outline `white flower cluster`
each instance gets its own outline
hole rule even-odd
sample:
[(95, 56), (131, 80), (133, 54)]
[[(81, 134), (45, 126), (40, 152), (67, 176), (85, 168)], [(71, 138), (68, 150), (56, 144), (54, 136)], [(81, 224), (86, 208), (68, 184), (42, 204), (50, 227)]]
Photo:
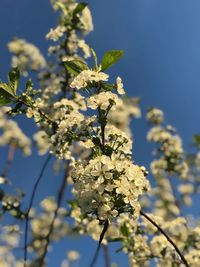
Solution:
[(165, 176), (161, 178), (162, 177), (157, 177), (155, 176), (157, 184), (157, 187), (153, 190), (152, 194), (156, 196), (154, 211), (155, 214), (164, 217), (162, 218), (167, 218), (176, 217), (180, 215), (180, 209), (177, 204), (176, 199), (174, 195), (173, 189), (170, 182)]
[(0, 244), (1, 242), (0, 249), (0, 266), (5, 267), (22, 267), (23, 265), (21, 261), (17, 260), (17, 259), (12, 251), (13, 249), (18, 248), (20, 240), (20, 230), (18, 225), (14, 224), (10, 225), (4, 226), (1, 227), (0, 236)]
[(78, 47), (82, 49), (84, 55), (84, 59), (85, 57), (86, 59), (90, 57), (91, 55), (91, 50), (88, 44), (86, 44), (85, 40), (82, 40), (82, 39), (78, 41)]
[[(75, 15), (76, 19), (74, 21), (74, 12), (78, 5), (78, 4), (75, 0), (65, 1), (61, 0), (57, 1), (52, 0), (52, 5), (55, 10), (61, 10), (61, 17), (59, 25), (55, 29), (51, 29), (49, 33), (45, 36), (49, 39), (51, 39), (54, 41), (59, 41), (60, 38), (64, 36), (64, 33), (66, 33), (66, 47), (69, 53), (66, 54), (72, 55), (77, 53), (79, 47), (83, 52), (85, 59), (91, 56), (90, 48), (86, 43), (83, 37), (89, 33), (93, 30), (93, 25), (91, 13), (88, 7), (86, 5), (83, 10)], [(60, 45), (51, 47), (51, 51), (55, 53), (61, 53)], [(63, 51), (65, 56), (67, 51)]]
[(80, 16), (80, 21), (82, 25), (85, 35), (86, 34), (91, 33), (89, 32), (93, 31), (93, 23), (91, 14), (90, 9), (86, 6), (83, 10), (81, 15)]
[(87, 87), (88, 83), (103, 81), (107, 81), (109, 76), (106, 74), (102, 72), (99, 72), (91, 70), (83, 70), (81, 73), (76, 76), (72, 82), (71, 81), (70, 87), (73, 88), (79, 89)]
[(168, 255), (168, 260), (171, 260), (171, 250), (173, 250), (173, 247), (172, 246), (163, 235), (158, 235), (154, 237), (151, 242), (151, 249), (153, 253), (155, 256), (159, 257), (159, 255), (163, 252), (161, 251), (165, 251), (167, 257)]
[(59, 9), (65, 7), (63, 8), (68, 8), (73, 2), (73, 6), (75, 1), (73, 0), (50, 0), (51, 2), (52, 7), (57, 11)]
[(113, 108), (116, 108), (116, 105), (121, 101), (116, 94), (115, 94), (111, 92), (101, 92), (101, 93), (91, 96), (88, 100), (88, 107), (94, 110), (100, 108), (102, 110), (107, 110), (110, 106), (110, 109), (113, 105)]
[(45, 131), (40, 130), (39, 132), (38, 130), (38, 132), (34, 134), (33, 138), (36, 143), (36, 144), (38, 151), (39, 155), (43, 155), (48, 151), (50, 147), (49, 138)]
[(69, 252), (68, 250), (67, 256), (70, 262), (71, 261), (77, 261), (80, 257), (80, 255), (77, 251), (71, 250)]
[[(175, 129), (170, 126), (165, 127), (161, 125), (157, 125), (163, 121), (163, 115), (160, 110), (153, 113), (152, 110), (155, 111), (155, 109), (151, 109), (147, 114), (147, 118), (149, 118), (149, 122), (157, 124), (151, 128), (147, 135), (147, 139), (152, 142), (159, 144), (158, 155), (161, 155), (159, 159), (154, 163), (153, 161), (151, 166), (153, 173), (160, 173), (161, 170), (160, 167), (166, 167), (163, 170), (169, 173), (176, 173), (180, 175), (183, 179), (187, 179), (188, 173), (188, 166), (184, 160), (184, 156), (185, 157), (181, 138), (176, 134)], [(158, 171), (154, 168), (159, 166)], [(157, 114), (161, 114), (159, 115), (157, 117)]]
[(69, 35), (67, 39), (67, 48), (69, 52), (70, 50), (70, 53), (68, 54), (72, 55), (76, 55), (78, 51), (79, 45), (80, 40), (83, 40), (79, 38), (75, 30), (72, 30)]
[(31, 154), (31, 141), (21, 130), (16, 122), (12, 120), (7, 118), (6, 113), (9, 110), (6, 108), (0, 108), (0, 128), (2, 132), (2, 133), (0, 136), (0, 146), (4, 146), (8, 145), (8, 144), (20, 149), (21, 149), (25, 156), (26, 155), (27, 156)]
[(192, 205), (192, 200), (191, 196), (195, 191), (195, 187), (193, 183), (183, 183), (178, 186), (178, 190), (180, 194), (181, 199), (184, 204), (188, 206), (191, 205)]
[[(41, 81), (41, 86), (43, 89), (42, 94), (42, 98), (45, 105), (46, 106), (48, 107), (49, 105), (49, 101), (52, 99), (61, 92), (61, 87), (60, 85), (63, 80), (62, 77), (58, 77), (55, 73), (52, 73), (48, 75), (50, 76), (47, 81), (43, 79), (43, 77), (40, 77)], [(40, 75), (42, 76), (42, 74)]]
[(191, 250), (190, 250), (188, 254), (185, 255), (186, 258), (188, 262), (190, 267), (194, 267), (198, 266), (198, 265), (200, 261), (200, 253), (199, 249), (193, 249)]
[(123, 87), (122, 79), (119, 77), (117, 77), (116, 82), (116, 86), (117, 92), (121, 95), (125, 94), (125, 91)]
[(161, 124), (164, 120), (164, 114), (162, 110), (156, 108), (153, 108), (149, 109), (146, 117), (149, 122), (155, 124)]
[(41, 116), (37, 108), (36, 107), (32, 108), (34, 107), (28, 107), (26, 111), (26, 114), (27, 118), (35, 118), (33, 119), (37, 122), (39, 122), (41, 118)]
[[(35, 215), (33, 210), (32, 215), (33, 219), (31, 220), (31, 224), (32, 236), (33, 238), (31, 246), (38, 255), (38, 256), (42, 256), (43, 250), (47, 240), (46, 239), (49, 233), (50, 226), (55, 215), (54, 213), (57, 207), (57, 202), (56, 204), (54, 197), (50, 197), (45, 199), (41, 202), (41, 206), (43, 210), (40, 214)], [(68, 234), (70, 230), (68, 223), (64, 220), (65, 215), (66, 217), (66, 211), (63, 207), (58, 209), (58, 214), (56, 220), (54, 221), (54, 225), (53, 232), (51, 236), (51, 240), (58, 240), (62, 238)]]
[(11, 250), (11, 248), (4, 246), (0, 246), (0, 266), (5, 267), (23, 267), (19, 265), (18, 264), (18, 263)]
[[(77, 6), (79, 4), (74, 0), (51, 0), (52, 5), (55, 10), (61, 10), (63, 14), (62, 15), (64, 19), (64, 17), (69, 19), (70, 18), (72, 19), (73, 12)], [(81, 30), (82, 30), (84, 34), (87, 34), (93, 31), (93, 23), (91, 14), (90, 10), (86, 5), (85, 8), (76, 16), (79, 18), (80, 24), (79, 26)], [(70, 27), (71, 30), (72, 25), (69, 25)]]
[(13, 247), (17, 247), (19, 244), (20, 239), (19, 236), (20, 232), (20, 228), (19, 225), (15, 224), (16, 225), (11, 225), (3, 226), (1, 229), (1, 237), (0, 239), (2, 244), (3, 242), (5, 246), (15, 248)]
[(110, 157), (103, 155), (90, 160), (86, 165), (82, 163), (77, 162), (76, 166), (73, 171), (72, 176), (74, 180), (74, 192), (78, 200), (78, 202), (82, 210), (83, 214), (91, 213), (95, 212), (100, 220), (111, 219), (128, 208), (138, 214), (140, 209), (138, 201), (138, 196), (149, 189), (149, 185), (141, 168), (130, 161), (126, 159), (122, 160), (118, 159), (115, 157)]
[[(75, 145), (74, 147), (76, 141), (84, 140), (88, 135), (91, 136), (92, 134), (92, 130), (91, 126), (96, 119), (96, 117), (94, 116), (86, 118), (83, 112), (86, 108), (86, 104), (84, 98), (78, 94), (74, 94), (75, 98), (70, 100), (66, 98), (61, 99), (61, 100), (54, 103), (51, 112), (51, 116), (52, 120), (56, 123), (56, 130), (52, 129), (46, 132), (46, 137), (44, 134), (45, 142), (43, 148), (49, 147), (51, 153), (53, 153), (60, 159), (69, 159), (73, 160), (72, 154), (72, 150), (76, 150)], [(36, 135), (37, 139), (40, 138), (40, 133), (39, 136)]]
[(78, 252), (75, 250), (71, 250), (66, 253), (67, 258), (62, 261), (61, 267), (68, 267), (73, 265), (74, 264), (78, 265), (77, 264), (78, 259), (79, 261), (80, 256), (79, 252)]
[(111, 124), (108, 124), (105, 131), (107, 138), (106, 137), (106, 142), (115, 152), (118, 155), (122, 158), (123, 156), (128, 157), (132, 152), (132, 139), (123, 131), (119, 129), (115, 126)]
[[(155, 214), (162, 216), (167, 219), (175, 216), (180, 215), (181, 211), (180, 212), (179, 202), (176, 198), (176, 196), (171, 178), (171, 177), (175, 175), (179, 177), (182, 181), (189, 180), (189, 169), (188, 165), (185, 160), (185, 154), (183, 149), (182, 142), (181, 138), (176, 134), (176, 130), (170, 126), (163, 126), (162, 124), (164, 117), (163, 112), (160, 110), (154, 108), (149, 110), (147, 114), (147, 118), (153, 126), (150, 130), (147, 135), (147, 139), (157, 144), (157, 148), (155, 154), (157, 158), (151, 162), (151, 171), (154, 176), (156, 180), (157, 186), (153, 191), (153, 193), (156, 197), (155, 206), (154, 210)], [(190, 204), (189, 194), (184, 194), (180, 197), (182, 197), (181, 203)]]
[(9, 41), (8, 47), (9, 51), (15, 54), (12, 58), (12, 67), (18, 67), (22, 73), (23, 75), (27, 75), (27, 70), (32, 70), (36, 71), (41, 69), (45, 67), (46, 66), (46, 62), (43, 56), (37, 47), (23, 39), (15, 39), (10, 42)]
[(131, 118), (140, 118), (141, 114), (140, 108), (138, 103), (137, 99), (123, 98), (124, 99), (120, 99), (120, 101), (117, 101), (115, 108), (116, 109), (111, 109), (108, 115), (108, 122), (113, 125), (114, 125), (119, 129), (131, 136), (130, 125)]
[(63, 36), (65, 31), (66, 31), (66, 28), (63, 26), (58, 25), (55, 29), (52, 29), (51, 27), (50, 31), (46, 36), (46, 38), (52, 40), (56, 42), (57, 41)]
[[(117, 225), (115, 226), (118, 230), (118, 237), (117, 235), (116, 238), (122, 239), (122, 243), (123, 251), (124, 252), (129, 255), (128, 256), (129, 260), (129, 265), (130, 267), (134, 266), (138, 267), (143, 266), (149, 266), (148, 261), (148, 260), (151, 255), (150, 247), (149, 246), (148, 241), (148, 237), (144, 235), (141, 234), (138, 226), (138, 222), (135, 218), (135, 214), (134, 216), (129, 213), (122, 213), (124, 214), (120, 214), (119, 218), (117, 220)], [(113, 238), (115, 238), (115, 237), (114, 235)], [(112, 236), (111, 239), (112, 240)]]
[[(163, 235), (161, 235), (157, 228), (153, 226), (150, 222), (143, 218), (142, 222), (143, 230), (149, 238), (149, 234), (154, 236), (148, 240), (148, 246), (151, 252), (150, 254), (153, 259), (154, 257), (157, 266), (171, 266), (172, 261), (175, 267), (181, 266), (181, 260), (176, 253), (173, 246), (168, 241)], [(187, 227), (185, 218), (181, 217), (178, 217), (172, 220), (166, 220), (162, 217), (153, 215), (152, 213), (147, 215), (155, 222), (172, 238), (176, 245), (182, 252), (185, 256), (188, 250), (187, 243), (190, 240), (194, 245), (196, 241), (193, 240), (192, 233), (191, 229)], [(147, 261), (150, 265), (150, 262), (147, 258)]]

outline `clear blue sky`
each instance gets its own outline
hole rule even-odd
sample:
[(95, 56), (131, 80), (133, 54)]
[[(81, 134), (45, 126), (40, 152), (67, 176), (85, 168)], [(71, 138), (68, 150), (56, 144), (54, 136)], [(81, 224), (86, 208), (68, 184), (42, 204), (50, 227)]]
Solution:
[[(86, 39), (96, 51), (98, 56), (102, 56), (105, 51), (111, 49), (121, 49), (125, 51), (125, 57), (109, 72), (113, 79), (118, 75), (123, 78), (126, 90), (130, 96), (138, 96), (142, 98), (142, 105), (143, 113), (148, 106), (157, 106), (165, 111), (167, 122), (175, 126), (183, 138), (185, 147), (190, 143), (192, 134), (200, 131), (199, 119), (200, 83), (200, 1), (196, 0), (191, 1), (185, 0), (169, 0), (165, 1), (157, 0), (88, 0), (94, 19), (94, 32)], [(7, 51), (6, 44), (13, 36), (24, 38), (40, 47), (45, 54), (48, 45), (44, 37), (48, 30), (56, 24), (56, 15), (51, 8), (48, 0), (1, 0), (0, 7), (0, 77), (4, 80), (9, 68), (10, 55)], [(133, 123), (133, 129), (135, 138), (134, 157), (139, 164), (148, 166), (151, 155), (150, 145), (146, 143), (145, 138), (147, 127), (144, 120), (140, 120)], [(31, 170), (27, 177), (24, 170), (24, 159), (19, 156), (13, 168), (12, 176), (16, 179), (15, 183), (23, 187), (30, 186), (30, 180), (36, 177), (41, 165), (41, 160), (37, 162), (35, 154), (32, 159), (26, 159), (26, 171)], [(72, 243), (74, 248), (82, 249), (89, 245), (83, 256), (82, 266), (86, 266), (87, 260), (94, 248), (93, 243), (85, 239), (79, 242), (68, 242), (61, 246), (69, 248)], [(49, 267), (58, 266), (60, 250), (50, 256)], [(0, 149), (0, 166), (2, 166), (5, 158), (4, 150)], [(32, 123), (26, 121), (25, 129), (27, 133), (32, 126)], [(49, 195), (54, 191), (54, 185), (46, 189)], [(119, 261), (124, 261), (119, 255)], [(126, 266), (125, 262), (120, 266)], [(24, 124), (23, 119), (20, 124)], [(99, 267), (103, 265), (99, 263)]]

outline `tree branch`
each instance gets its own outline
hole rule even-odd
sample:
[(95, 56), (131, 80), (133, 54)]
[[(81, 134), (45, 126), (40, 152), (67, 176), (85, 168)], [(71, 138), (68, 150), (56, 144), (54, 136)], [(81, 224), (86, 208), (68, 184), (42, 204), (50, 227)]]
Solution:
[(51, 156), (50, 154), (49, 154), (43, 165), (39, 175), (34, 185), (30, 200), (29, 206), (25, 216), (26, 222), (25, 220), (25, 225), (24, 242), (24, 267), (28, 266), (27, 265), (27, 247), (28, 239), (29, 221), (29, 214), (32, 207), (36, 192), (39, 184), (43, 176), (45, 170), (50, 160)]
[(103, 244), (102, 246), (103, 248), (104, 257), (105, 267), (110, 267), (110, 260), (109, 256), (108, 245)]
[(68, 169), (69, 166), (67, 166), (59, 191), (57, 197), (57, 206), (54, 212), (53, 218), (50, 225), (49, 230), (49, 231), (46, 237), (45, 236), (46, 241), (43, 252), (41, 256), (38, 260), (39, 266), (43, 266), (44, 262), (47, 252), (50, 241), (50, 239), (54, 229), (54, 224), (58, 214), (59, 209), (61, 205), (62, 199), (65, 191), (66, 183), (66, 179), (68, 175), (69, 170)]
[(165, 237), (168, 241), (174, 248), (177, 253), (180, 257), (182, 261), (185, 265), (187, 267), (189, 267), (189, 265), (187, 261), (184, 256), (176, 245), (173, 241), (160, 226), (154, 221), (146, 214), (142, 211), (140, 211), (140, 214), (147, 219), (150, 223), (156, 227), (161, 234), (165, 236)]
[(107, 219), (104, 223), (104, 226), (101, 234), (99, 240), (97, 248), (91, 263), (90, 266), (91, 267), (93, 267), (95, 264), (98, 257), (101, 246), (101, 244), (106, 232), (107, 232), (109, 225), (109, 223)]
[(1, 176), (6, 177), (8, 174), (11, 166), (14, 159), (15, 147), (16, 149), (15, 144), (16, 143), (11, 143), (9, 146), (8, 156), (7, 160), (5, 164), (5, 167), (4, 168)]

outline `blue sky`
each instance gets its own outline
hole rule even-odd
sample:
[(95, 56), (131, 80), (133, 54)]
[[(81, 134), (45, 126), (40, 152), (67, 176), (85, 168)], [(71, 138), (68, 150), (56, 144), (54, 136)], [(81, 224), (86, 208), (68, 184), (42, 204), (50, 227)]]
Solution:
[[(192, 134), (200, 132), (199, 118), (200, 84), (200, 4), (199, 0), (170, 0), (166, 1), (156, 0), (100, 0), (88, 0), (94, 20), (94, 32), (87, 37), (87, 41), (95, 50), (100, 57), (109, 49), (121, 49), (125, 51), (125, 57), (108, 72), (114, 81), (117, 75), (122, 77), (128, 95), (141, 97), (143, 116), (147, 107), (156, 106), (164, 110), (167, 122), (175, 126), (183, 138), (185, 147), (189, 146)], [(0, 9), (0, 76), (3, 81), (10, 67), (9, 63), (10, 55), (6, 48), (6, 44), (14, 36), (27, 39), (28, 41), (37, 44), (46, 56), (48, 44), (44, 36), (56, 23), (57, 16), (53, 11), (48, 0), (1, 0)], [(42, 163), (34, 153), (33, 158), (24, 159), (18, 152), (11, 174), (15, 179), (13, 184), (30, 188), (32, 179), (36, 177)], [(133, 122), (134, 142), (134, 159), (140, 164), (148, 167), (149, 160), (151, 156), (151, 146), (147, 144), (145, 138), (147, 127), (145, 119)], [(88, 257), (94, 249), (94, 243), (86, 239), (79, 241), (71, 241), (62, 245), (63, 251), (71, 245), (84, 251), (83, 264), (87, 263)], [(49, 267), (59, 266), (60, 250), (58, 246), (50, 257)], [(52, 186), (45, 187), (45, 181), (41, 187), (41, 192), (45, 189), (49, 195), (53, 193), (55, 181), (50, 177)], [(20, 120), (21, 125), (25, 126), (25, 131), (29, 134), (29, 129), (33, 129), (30, 121)], [(0, 149), (0, 166), (2, 166), (5, 159), (5, 150)], [(118, 260), (122, 262), (125, 259), (118, 255)], [(51, 168), (47, 172), (51, 177)], [(26, 161), (26, 168), (23, 167)], [(103, 264), (99, 263), (99, 267)], [(125, 266), (124, 262), (121, 266)]]

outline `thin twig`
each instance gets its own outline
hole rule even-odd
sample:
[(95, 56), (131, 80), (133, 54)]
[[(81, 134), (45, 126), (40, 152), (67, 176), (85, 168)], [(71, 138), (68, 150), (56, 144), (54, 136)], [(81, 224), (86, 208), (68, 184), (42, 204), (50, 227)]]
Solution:
[(44, 262), (48, 249), (49, 243), (50, 243), (50, 239), (54, 229), (55, 220), (56, 220), (60, 206), (61, 206), (62, 199), (65, 191), (66, 183), (67, 182), (66, 179), (68, 175), (69, 171), (67, 166), (60, 188), (57, 196), (57, 206), (54, 212), (53, 218), (50, 225), (48, 234), (47, 235), (45, 238), (45, 244), (43, 252), (41, 256), (38, 260), (39, 266), (43, 266)]
[[(109, 221), (107, 220), (105, 220), (103, 229), (99, 239), (98, 245), (96, 250), (94, 256), (90, 265), (90, 267), (93, 267), (95, 264), (99, 254), (101, 246), (102, 241), (107, 230), (109, 226)], [(104, 122), (100, 121), (101, 133), (101, 145), (100, 147), (103, 154), (105, 154), (105, 130), (106, 124), (104, 120), (107, 118), (105, 117), (103, 117), (103, 121)], [(99, 120), (100, 118), (102, 119), (100, 108), (98, 108)], [(103, 255), (106, 257), (105, 254)], [(106, 258), (104, 259), (106, 260)]]
[(101, 124), (101, 130), (102, 144), (102, 152), (105, 153), (105, 125), (103, 124)]
[(34, 185), (30, 200), (27, 212), (26, 213), (25, 227), (24, 240), (24, 267), (28, 266), (27, 265), (27, 245), (28, 239), (29, 221), (29, 214), (32, 207), (36, 192), (39, 184), (43, 176), (45, 170), (50, 160), (51, 156), (50, 154), (49, 154), (43, 165), (39, 175)]
[(10, 170), (10, 168), (14, 159), (15, 148), (16, 148), (14, 143), (12, 144), (10, 144), (8, 153), (8, 157), (4, 168), (1, 176), (6, 177), (8, 174)]
[(184, 256), (176, 245), (173, 241), (161, 227), (146, 214), (142, 211), (140, 211), (140, 214), (144, 217), (153, 225), (157, 228), (159, 232), (163, 234), (168, 241), (174, 248), (177, 253), (180, 257), (182, 261), (185, 265), (185, 266), (189, 267), (189, 265), (187, 261)]
[[(173, 184), (171, 177), (168, 177), (168, 179), (171, 189), (172, 193), (174, 197), (174, 201), (176, 205), (179, 210), (180, 216), (183, 217), (184, 217), (181, 207), (181, 205), (180, 201), (179, 201), (174, 187)], [(188, 229), (187, 222), (184, 223), (184, 224), (187, 229)]]
[(102, 247), (103, 247), (103, 251), (104, 257), (105, 267), (110, 267), (110, 260), (109, 256), (108, 245), (103, 244)]
[[(54, 125), (56, 123), (50, 119), (41, 109), (38, 109), (39, 114), (50, 124)], [(22, 98), (17, 98), (16, 96), (16, 100), (20, 103), (24, 104), (25, 106), (29, 108), (34, 108), (29, 104)]]
[(101, 234), (99, 240), (97, 248), (91, 263), (90, 266), (91, 267), (93, 267), (95, 264), (99, 254), (101, 246), (101, 244), (106, 232), (107, 232), (109, 225), (109, 223), (107, 219), (104, 223), (104, 226)]

